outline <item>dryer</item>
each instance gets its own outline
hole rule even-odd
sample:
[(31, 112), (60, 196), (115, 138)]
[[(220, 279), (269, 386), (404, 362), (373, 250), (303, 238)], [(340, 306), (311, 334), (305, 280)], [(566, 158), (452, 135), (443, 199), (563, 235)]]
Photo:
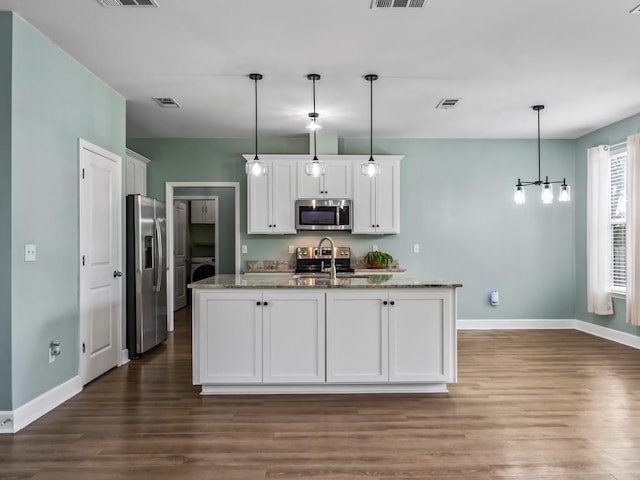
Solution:
[(213, 257), (191, 257), (191, 282), (201, 280), (215, 275), (215, 261)]

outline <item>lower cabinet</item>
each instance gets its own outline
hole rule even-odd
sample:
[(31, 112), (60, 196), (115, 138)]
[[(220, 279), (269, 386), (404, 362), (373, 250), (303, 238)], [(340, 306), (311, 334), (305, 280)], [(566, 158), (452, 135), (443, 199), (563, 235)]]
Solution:
[(346, 383), (394, 382), (399, 383), (424, 382), (450, 382), (454, 380), (455, 343), (454, 300), (452, 290), (444, 289), (415, 289), (365, 290), (347, 290), (327, 293), (327, 382)]
[(194, 384), (312, 383), (325, 382), (325, 328), (324, 293), (319, 292), (242, 290), (233, 290), (199, 292), (194, 317), (194, 345), (199, 345), (196, 352), (194, 348)]
[(307, 390), (317, 383), (340, 389), (340, 384), (362, 385), (443, 384), (456, 381), (455, 289), (450, 288), (324, 289), (249, 289), (195, 290), (193, 320), (193, 383), (205, 385), (223, 385), (260, 384), (265, 392), (295, 384), (308, 384)]

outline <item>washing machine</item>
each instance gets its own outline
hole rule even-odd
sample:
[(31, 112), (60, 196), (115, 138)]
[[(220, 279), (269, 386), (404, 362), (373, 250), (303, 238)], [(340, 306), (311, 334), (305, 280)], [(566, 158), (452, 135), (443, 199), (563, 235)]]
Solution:
[(207, 278), (215, 275), (215, 262), (213, 257), (191, 257), (191, 281), (193, 282)]

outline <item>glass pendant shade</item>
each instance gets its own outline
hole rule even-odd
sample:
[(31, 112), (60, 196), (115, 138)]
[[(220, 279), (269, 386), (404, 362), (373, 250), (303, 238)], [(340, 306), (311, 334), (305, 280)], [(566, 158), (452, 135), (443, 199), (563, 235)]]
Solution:
[(311, 131), (321, 130), (322, 129), (322, 125), (317, 122), (317, 119), (319, 115), (317, 114), (310, 113), (309, 115), (310, 119), (309, 123), (306, 125), (306, 129), (310, 130)]
[(552, 184), (548, 183), (545, 183), (542, 190), (541, 197), (543, 203), (546, 204), (552, 204), (553, 202), (553, 188)]
[(525, 194), (524, 187), (518, 184), (515, 188), (514, 196), (514, 200), (516, 204), (520, 205), (525, 203), (526, 199)]
[(305, 175), (313, 177), (320, 177), (325, 174), (326, 167), (324, 163), (319, 162), (317, 158), (315, 158), (310, 162), (305, 163)]
[(362, 164), (361, 165), (361, 174), (365, 176), (372, 177), (378, 176), (381, 172), (381, 165), (374, 162), (372, 158), (370, 160)]
[(570, 186), (569, 186), (565, 184), (561, 185), (561, 188), (558, 199), (559, 202), (569, 202), (570, 200)]
[(253, 160), (246, 163), (245, 170), (246, 174), (257, 177), (264, 175), (266, 175), (267, 171), (267, 167), (266, 163), (262, 161), (256, 156)]

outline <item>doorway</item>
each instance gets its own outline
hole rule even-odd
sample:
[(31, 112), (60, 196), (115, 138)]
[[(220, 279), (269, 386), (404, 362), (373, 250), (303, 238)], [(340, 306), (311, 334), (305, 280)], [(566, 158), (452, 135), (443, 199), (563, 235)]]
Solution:
[[(165, 200), (167, 205), (173, 205), (176, 198), (203, 197), (223, 196), (215, 191), (220, 188), (224, 192), (229, 192), (230, 202), (233, 210), (232, 219), (233, 227), (231, 233), (233, 240), (233, 255), (220, 255), (231, 259), (230, 265), (226, 268), (221, 265), (216, 265), (216, 272), (238, 274), (240, 270), (240, 202), (239, 192), (240, 188), (239, 182), (165, 182)], [(167, 250), (168, 254), (167, 277), (167, 316), (168, 330), (173, 332), (174, 324), (175, 274), (174, 255), (175, 251), (174, 226), (174, 213), (173, 208), (167, 208)], [(230, 214), (228, 205), (219, 205), (219, 215)], [(224, 242), (223, 237), (219, 242)]]

